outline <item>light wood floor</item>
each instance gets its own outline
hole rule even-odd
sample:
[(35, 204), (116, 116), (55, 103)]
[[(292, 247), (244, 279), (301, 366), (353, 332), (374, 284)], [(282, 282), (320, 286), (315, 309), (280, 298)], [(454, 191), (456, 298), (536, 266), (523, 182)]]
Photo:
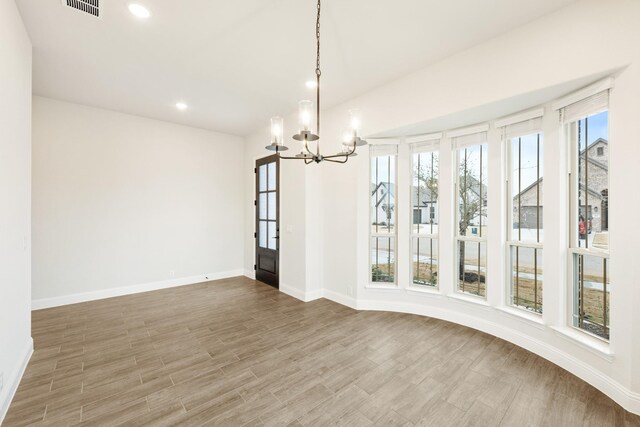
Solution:
[(382, 312), (358, 312), (324, 299), (304, 304), (267, 286), (243, 277), (33, 312), (34, 353), (3, 425), (211, 425), (365, 426), (369, 425), (496, 426), (548, 425), (639, 426), (640, 421), (589, 385), (541, 358), (498, 338), (444, 321), (412, 315)]

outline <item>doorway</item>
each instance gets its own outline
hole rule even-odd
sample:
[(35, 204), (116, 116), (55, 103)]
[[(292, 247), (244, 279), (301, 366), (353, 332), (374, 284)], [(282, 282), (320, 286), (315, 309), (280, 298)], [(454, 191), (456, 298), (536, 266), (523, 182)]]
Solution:
[(276, 154), (256, 161), (256, 166), (254, 170), (256, 178), (255, 221), (255, 265), (256, 279), (279, 289), (279, 159)]

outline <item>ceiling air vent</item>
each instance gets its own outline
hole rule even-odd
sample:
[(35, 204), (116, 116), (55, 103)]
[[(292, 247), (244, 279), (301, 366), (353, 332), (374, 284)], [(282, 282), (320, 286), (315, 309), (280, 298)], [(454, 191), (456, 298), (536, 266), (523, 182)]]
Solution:
[(71, 8), (87, 13), (96, 17), (100, 18), (100, 0), (62, 0), (63, 4)]

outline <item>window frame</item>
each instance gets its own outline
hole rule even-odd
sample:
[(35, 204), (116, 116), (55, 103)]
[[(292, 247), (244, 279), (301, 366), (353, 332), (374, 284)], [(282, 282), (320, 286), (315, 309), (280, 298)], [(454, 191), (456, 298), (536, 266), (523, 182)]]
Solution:
[[(367, 281), (370, 287), (398, 287), (398, 222), (398, 196), (397, 192), (398, 174), (398, 146), (395, 144), (381, 144), (375, 146), (382, 147), (389, 147), (390, 151), (393, 146), (393, 153), (387, 154), (376, 154), (370, 146), (368, 161), (368, 235), (368, 277)], [(393, 175), (394, 184), (396, 188), (394, 196), (394, 207), (393, 218), (394, 228), (393, 232), (382, 233), (380, 232), (374, 232), (372, 228), (373, 224), (372, 207), (371, 203), (372, 199), (371, 189), (372, 175), (372, 160), (379, 157), (393, 157), (394, 169), (394, 174), (389, 173), (390, 179)], [(393, 281), (373, 281), (372, 261), (371, 256), (373, 248), (372, 242), (373, 238), (388, 238), (393, 239), (393, 251), (394, 261), (392, 265), (394, 270)]]
[[(605, 249), (589, 246), (588, 241), (588, 231), (585, 240), (585, 247), (580, 247), (579, 226), (580, 191), (579, 186), (580, 179), (579, 166), (579, 132), (571, 127), (577, 126), (580, 121), (587, 119), (585, 123), (585, 159), (588, 168), (588, 118), (607, 111), (607, 142), (609, 142), (609, 132), (611, 119), (609, 105), (605, 108), (595, 108), (590, 112), (570, 121), (563, 122), (563, 131), (568, 151), (568, 207), (567, 211), (568, 219), (567, 223), (569, 227), (568, 233), (567, 264), (567, 284), (568, 302), (567, 325), (573, 329), (605, 343), (609, 344), (611, 330), (610, 317), (611, 307), (607, 312), (607, 279), (611, 276), (606, 274), (607, 266), (611, 262), (609, 246)], [(579, 326), (582, 317), (578, 308), (579, 304), (578, 297), (579, 264), (575, 259), (585, 256), (602, 258), (605, 271), (603, 275), (603, 325), (599, 325), (608, 334), (608, 339)], [(585, 171), (586, 182), (585, 187), (585, 211), (588, 211), (588, 172)], [(610, 155), (607, 159), (607, 190), (610, 190)], [(584, 284), (584, 272), (581, 278)], [(609, 296), (609, 305), (611, 300)]]
[[(432, 203), (429, 207), (428, 212), (430, 217), (432, 209), (437, 220), (437, 226), (439, 231), (440, 213), (440, 181), (441, 177), (440, 172), (440, 159), (441, 155), (440, 144), (440, 138), (426, 142), (413, 142), (409, 144), (410, 165), (411, 175), (409, 186), (410, 190), (409, 205), (409, 224), (411, 229), (409, 235), (410, 255), (409, 260), (410, 272), (410, 278), (409, 287), (415, 287), (426, 290), (438, 291), (440, 288), (440, 281), (438, 280), (440, 276), (439, 264), (440, 258), (440, 245), (439, 232), (420, 233), (415, 231), (414, 222), (413, 188), (416, 168), (415, 156), (427, 153), (433, 154), (437, 152), (438, 160), (438, 194), (436, 200), (437, 208), (434, 208)], [(433, 241), (435, 240), (435, 247), (437, 255), (437, 263), (438, 267), (435, 285), (415, 283), (414, 258), (414, 242), (422, 238), (426, 238), (430, 239), (432, 244), (430, 253), (433, 255)], [(433, 272), (433, 260), (430, 264)]]
[[(486, 149), (487, 163), (489, 156), (489, 143), (487, 131), (473, 132), (476, 134), (485, 134), (479, 143), (457, 144), (454, 137), (452, 143), (452, 148), (454, 151), (455, 166), (453, 172), (454, 177), (453, 181), (454, 187), (454, 225), (455, 229), (454, 234), (454, 294), (472, 297), (482, 301), (488, 301), (488, 274), (489, 256), (487, 235), (482, 236), (482, 215), (483, 211), (488, 218), (488, 163), (487, 166), (487, 191), (483, 199), (482, 195), (482, 161), (479, 166), (481, 173), (479, 199), (480, 197), (479, 228), (480, 237), (470, 236), (462, 236), (459, 229), (460, 215), (459, 196), (460, 198), (460, 184), (459, 179), (460, 155), (461, 151), (471, 147), (480, 146), (480, 159), (482, 160), (482, 149)], [(478, 273), (480, 272), (481, 254), (480, 246), (484, 243), (485, 249), (484, 296), (464, 291), (460, 288), (459, 268), (460, 263), (460, 242), (471, 243), (478, 243)], [(483, 200), (487, 201), (485, 207)]]
[[(541, 168), (539, 163), (543, 160), (542, 151), (544, 144), (544, 133), (541, 127), (516, 135), (509, 135), (505, 132), (502, 139), (506, 146), (505, 178), (506, 208), (506, 238), (505, 263), (506, 305), (513, 308), (542, 317), (544, 304), (544, 299), (540, 303), (540, 311), (537, 310), (538, 303), (537, 299), (538, 291), (538, 252), (544, 257), (544, 242), (539, 233), (545, 228), (539, 224), (544, 224), (544, 220), (540, 221), (541, 217), (541, 210), (544, 206), (540, 191), (540, 180), (544, 178), (544, 162)], [(521, 234), (522, 204), (519, 196), (518, 214), (519, 218), (518, 225), (519, 234), (517, 238), (512, 237), (514, 204), (511, 186), (512, 182), (512, 173), (514, 169), (513, 160), (513, 147), (512, 140), (519, 139), (519, 175), (518, 179), (519, 191), (518, 196), (522, 194), (521, 174), (522, 168), (522, 138), (535, 134), (537, 141), (537, 176), (537, 190), (536, 200), (537, 211), (536, 215), (537, 223), (536, 241), (522, 240)], [(513, 292), (513, 262), (512, 251), (514, 247), (518, 253), (520, 248), (533, 249), (534, 253), (534, 306), (533, 310), (515, 303)], [(544, 286), (544, 269), (542, 275), (542, 286)], [(542, 218), (544, 218), (544, 209), (542, 209)]]

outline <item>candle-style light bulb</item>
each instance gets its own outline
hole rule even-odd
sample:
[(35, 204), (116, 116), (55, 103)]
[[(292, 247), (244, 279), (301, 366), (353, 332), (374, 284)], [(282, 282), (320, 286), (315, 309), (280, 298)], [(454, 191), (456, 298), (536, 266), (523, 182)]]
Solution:
[(271, 117), (271, 142), (278, 145), (283, 145), (283, 117)]
[(361, 124), (360, 117), (360, 111), (357, 109), (350, 109), (349, 112), (350, 123), (350, 128), (354, 137), (357, 136), (360, 129)]
[(312, 107), (312, 102), (307, 100), (299, 101), (299, 132), (311, 132)]
[(353, 139), (353, 135), (351, 131), (352, 130), (348, 130), (343, 133), (342, 140), (343, 144), (347, 145), (351, 143)]

